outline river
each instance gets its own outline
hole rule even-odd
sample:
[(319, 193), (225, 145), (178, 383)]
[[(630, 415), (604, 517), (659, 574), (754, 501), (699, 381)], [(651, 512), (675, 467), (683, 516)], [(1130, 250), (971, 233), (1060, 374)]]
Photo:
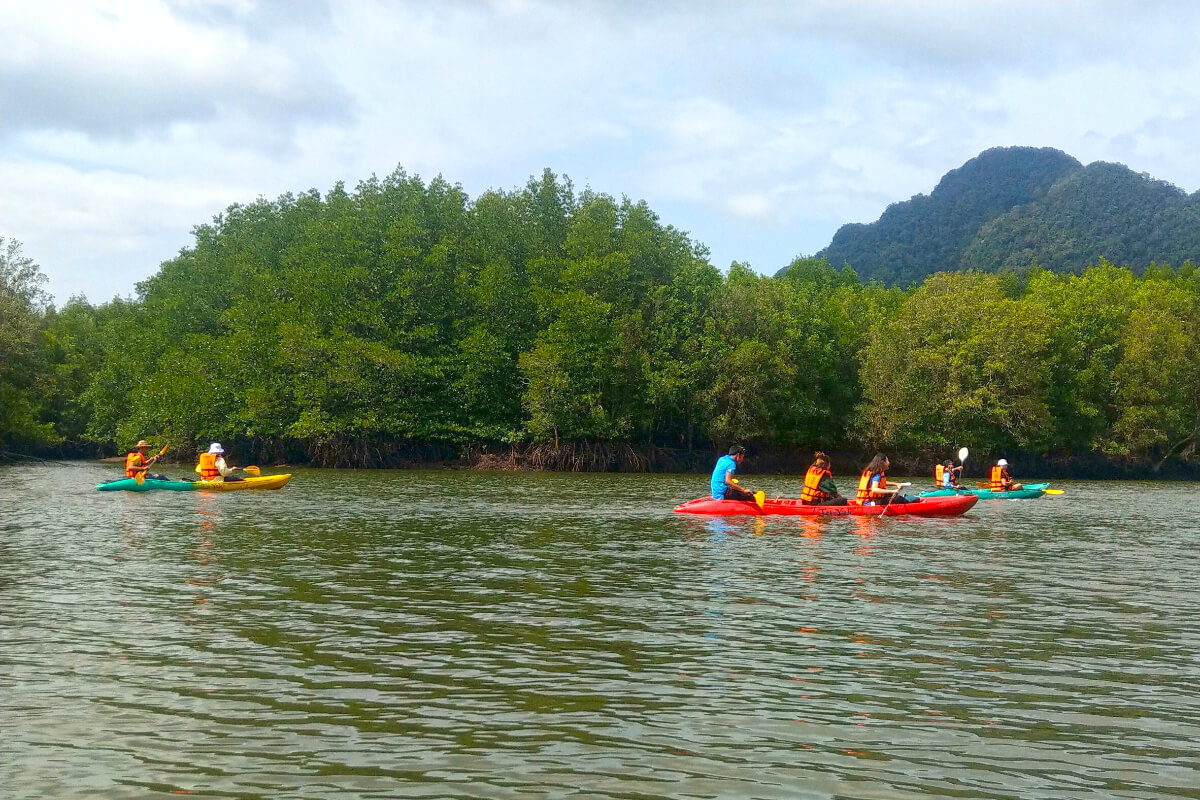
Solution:
[[(279, 492), (99, 494), (93, 484), (116, 475), (111, 465), (0, 468), (0, 796), (7, 798), (273, 798), (1088, 798), (1200, 797), (1200, 540), (1196, 484), (1063, 482), (1061, 496), (983, 503), (955, 519), (710, 519), (671, 514), (672, 505), (706, 493), (707, 476), (302, 470)], [(769, 494), (798, 494), (799, 478), (748, 475), (742, 481)]]

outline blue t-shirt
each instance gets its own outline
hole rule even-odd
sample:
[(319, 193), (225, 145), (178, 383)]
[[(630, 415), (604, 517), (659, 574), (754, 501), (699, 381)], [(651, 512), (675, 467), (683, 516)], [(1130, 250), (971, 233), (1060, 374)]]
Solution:
[(870, 494), (870, 490), (878, 488), (883, 477), (882, 473), (871, 473), (867, 486), (869, 499), (861, 503), (864, 505), (874, 506), (876, 503), (874, 498), (878, 496)]
[(953, 480), (953, 468), (944, 468), (943, 477), (943, 488), (953, 488), (952, 480)]
[(724, 499), (727, 486), (726, 488), (725, 480), (726, 476), (734, 473), (737, 469), (737, 465), (732, 456), (726, 455), (719, 459), (712, 474), (710, 485), (711, 496), (716, 499)]

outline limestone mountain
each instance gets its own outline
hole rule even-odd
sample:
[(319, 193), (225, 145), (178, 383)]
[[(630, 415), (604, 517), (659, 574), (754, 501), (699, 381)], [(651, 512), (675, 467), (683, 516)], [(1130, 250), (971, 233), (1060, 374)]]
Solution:
[(1153, 262), (1179, 265), (1188, 260), (1200, 261), (1200, 192), (1190, 195), (1168, 183), (1133, 171), (1121, 164), (1097, 162), (1085, 166), (1071, 156), (1053, 148), (1010, 147), (989, 149), (944, 176), (932, 192), (890, 205), (875, 223), (842, 225), (827, 248), (817, 254), (838, 268), (847, 262), (863, 279), (902, 285), (914, 284), (933, 272), (969, 269), (993, 272), (1036, 264), (1057, 272), (1078, 272), (1102, 258), (1140, 271)]

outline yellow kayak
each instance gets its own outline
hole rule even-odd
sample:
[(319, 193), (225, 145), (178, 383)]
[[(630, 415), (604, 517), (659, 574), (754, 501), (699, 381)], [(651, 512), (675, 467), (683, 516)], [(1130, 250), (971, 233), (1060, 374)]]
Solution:
[(283, 474), (269, 476), (249, 477), (239, 481), (226, 481), (222, 480), (206, 481), (192, 481), (194, 489), (204, 491), (232, 491), (258, 489), (278, 489), (285, 485), (291, 479), (291, 474)]

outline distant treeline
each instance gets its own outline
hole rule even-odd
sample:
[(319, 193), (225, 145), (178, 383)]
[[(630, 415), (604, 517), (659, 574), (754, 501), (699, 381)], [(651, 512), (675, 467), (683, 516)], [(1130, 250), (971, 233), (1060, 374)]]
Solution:
[(822, 259), (799, 259), (775, 278), (736, 263), (724, 274), (710, 263), (706, 249), (660, 219), (644, 204), (575, 188), (549, 171), (516, 191), (490, 191), (474, 199), (439, 177), (428, 184), (399, 170), (384, 179), (238, 206), (195, 230), (195, 243), (138, 286), (137, 298), (94, 306), (78, 298), (57, 309), (47, 304), (40, 271), (15, 242), (0, 240), (0, 444), (9, 453), (119, 452), (144, 437), (190, 454), (214, 439), (252, 459), (362, 466), (453, 460), (572, 469), (694, 467), (734, 440), (774, 453), (784, 450), (886, 451), (931, 458), (966, 444), (977, 454), (1040, 459), (1085, 459), (1141, 468), (1196, 465), (1200, 415), (1200, 275), (1192, 264), (1150, 267), (1140, 276), (1102, 261), (1074, 276), (1043, 271), (938, 273), (908, 291), (860, 281), (850, 268), (835, 269)]

